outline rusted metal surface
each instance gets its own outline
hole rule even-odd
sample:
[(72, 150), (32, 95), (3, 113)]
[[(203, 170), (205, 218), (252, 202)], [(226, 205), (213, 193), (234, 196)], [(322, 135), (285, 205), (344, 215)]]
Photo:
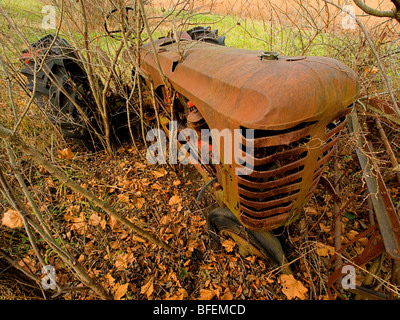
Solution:
[[(221, 198), (227, 207), (248, 227), (255, 230), (270, 230), (293, 221), (297, 216), (317, 185), (326, 164), (333, 152), (333, 148), (345, 123), (345, 119), (359, 93), (359, 87), (356, 73), (335, 59), (320, 57), (288, 57), (279, 55), (274, 59), (261, 59), (262, 52), (231, 48), (198, 42), (183, 40), (178, 44), (168, 39), (156, 40), (158, 58), (165, 76), (172, 88), (192, 102), (211, 129), (225, 130), (243, 129), (253, 129), (255, 134), (252, 140), (242, 135), (242, 145), (254, 144), (254, 154), (242, 154), (242, 160), (254, 160), (253, 172), (247, 175), (236, 175), (236, 169), (242, 169), (240, 163), (228, 164), (224, 162), (225, 146), (221, 145), (221, 164), (215, 167), (222, 193)], [(163, 84), (150, 46), (144, 46), (142, 54), (142, 68), (153, 79), (155, 88)]]
[[(395, 116), (396, 114), (394, 105), (392, 101), (389, 101), (375, 97), (369, 97), (366, 102), (366, 103), (374, 108), (375, 108), (382, 111), (383, 112), (388, 115)], [(396, 101), (397, 105), (400, 106), (400, 101)]]
[(316, 187), (323, 172), (324, 167), (334, 151), (334, 146), (345, 123), (345, 114), (351, 109), (346, 110), (326, 125), (323, 131), (319, 130), (317, 121), (305, 124), (289, 132), (266, 137), (260, 136), (259, 141), (255, 141), (255, 158), (256, 168), (249, 176), (238, 176), (240, 207), (243, 221), (257, 228), (267, 229), (274, 228), (283, 223), (289, 223), (293, 221), (293, 213), (300, 210)]
[[(357, 191), (355, 195), (359, 194), (363, 189), (367, 188), (370, 195), (374, 210), (376, 219), (376, 223), (337, 249), (336, 254), (341, 254), (360, 239), (368, 237), (368, 241), (362, 252), (346, 263), (357, 267), (364, 266), (371, 261), (383, 253), (387, 254), (389, 258), (393, 259), (392, 280), (398, 282), (398, 275), (396, 269), (400, 260), (400, 232), (400, 222), (389, 193), (387, 189), (379, 169), (375, 164), (374, 152), (364, 136), (355, 109), (349, 117), (349, 121), (348, 125), (350, 132), (357, 133), (356, 148), (356, 154), (364, 174), (363, 175), (366, 184)], [(356, 285), (354, 289), (348, 290), (367, 299), (390, 299), (389, 295), (384, 294)], [(332, 289), (339, 293), (334, 285), (345, 275), (342, 272), (344, 265), (336, 269), (328, 278), (328, 291), (330, 299), (333, 299)], [(355, 197), (353, 196), (343, 205), (335, 218), (339, 218), (347, 206)], [(330, 259), (330, 264), (334, 260), (335, 256)], [(340, 237), (340, 233), (336, 236)]]
[[(167, 39), (161, 39), (154, 41), (159, 51), (158, 56), (164, 74), (176, 91), (182, 94), (194, 103), (211, 127), (217, 127), (217, 120), (223, 118), (225, 128), (227, 121), (247, 128), (276, 130), (287, 129), (304, 122), (332, 118), (342, 109), (353, 103), (358, 94), (357, 74), (335, 59), (320, 57), (310, 57), (300, 60), (295, 60), (290, 57), (280, 56), (278, 60), (264, 61), (260, 59), (262, 51), (254, 51), (232, 48), (192, 41), (180, 41), (179, 45)], [(143, 60), (142, 67), (152, 78), (156, 87), (163, 84), (150, 46), (145, 44), (142, 55)]]
[[(385, 247), (382, 240), (378, 237), (379, 235), (379, 228), (377, 224), (374, 224), (373, 226), (361, 233), (341, 247), (335, 254), (342, 254), (344, 250), (352, 245), (360, 239), (365, 237), (370, 236), (368, 242), (361, 253), (355, 257), (350, 261), (335, 270), (328, 278), (328, 294), (330, 299), (333, 300), (334, 298), (332, 291), (340, 292), (335, 288), (335, 285), (344, 275), (342, 271), (346, 265), (351, 265), (355, 267), (362, 266), (380, 255), (385, 251)], [(383, 296), (377, 292), (373, 292), (367, 289), (357, 285), (356, 288), (352, 289), (353, 292), (361, 295), (369, 299), (387, 299), (387, 296)], [(335, 259), (335, 256), (331, 256), (330, 263)]]
[[(369, 144), (363, 135), (360, 131), (360, 125), (356, 114), (354, 111), (351, 115), (351, 120), (349, 123), (349, 127), (351, 131), (356, 132), (360, 135), (358, 139), (356, 152), (362, 167), (365, 173), (365, 180), (375, 210), (375, 214), (386, 250), (389, 256), (394, 259), (400, 260), (400, 221), (393, 203), (389, 192), (386, 187), (385, 183), (378, 167), (374, 166), (374, 152)], [(370, 159), (365, 155), (368, 154)]]

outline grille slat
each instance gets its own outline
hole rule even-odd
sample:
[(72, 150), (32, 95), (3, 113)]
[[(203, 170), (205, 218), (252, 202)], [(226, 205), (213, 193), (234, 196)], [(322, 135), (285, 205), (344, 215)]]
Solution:
[(259, 198), (267, 198), (281, 194), (285, 193), (289, 193), (293, 191), (298, 190), (301, 184), (300, 181), (299, 183), (291, 184), (290, 185), (279, 188), (274, 188), (270, 189), (267, 191), (250, 191), (240, 187), (241, 186), (238, 187), (239, 191), (240, 194), (246, 196), (246, 197)]
[(290, 130), (280, 130), (285, 133), (279, 134), (271, 134), (271, 130), (256, 130), (254, 139), (248, 139), (242, 135), (242, 144), (246, 146), (248, 143), (255, 148), (262, 148), (280, 145), (288, 145), (294, 142), (299, 140), (303, 137), (308, 136), (312, 127), (313, 122), (308, 123), (304, 123)]
[(246, 179), (246, 176), (238, 176), (238, 183), (249, 187), (251, 188), (266, 189), (268, 189), (273, 188), (287, 184), (297, 180), (302, 177), (302, 172), (297, 172), (297, 173), (290, 175), (286, 176), (282, 178), (271, 181), (257, 182), (259, 181), (251, 181)]
[(241, 158), (244, 164), (245, 163), (253, 163), (255, 167), (256, 166), (260, 166), (274, 161), (287, 157), (290, 157), (297, 156), (302, 153), (307, 151), (307, 149), (304, 145), (300, 147), (286, 150), (279, 152), (274, 153), (264, 157), (260, 156), (259, 157), (253, 156), (249, 154), (245, 154), (245, 156)]
[(265, 210), (261, 212), (256, 211), (253, 209), (247, 208), (246, 206), (242, 206), (241, 209), (243, 212), (249, 216), (249, 218), (259, 220), (259, 221), (266, 218), (269, 218), (275, 215), (280, 214), (289, 214), (289, 212), (292, 207), (293, 203), (290, 203), (290, 204), (273, 208), (268, 210)]
[[(336, 122), (331, 122), (331, 125), (334, 125), (335, 127), (326, 132), (324, 136), (324, 141), (326, 141), (330, 138), (335, 134), (340, 133), (340, 132), (343, 128), (345, 124), (345, 117), (343, 117), (338, 119), (339, 123), (337, 124), (334, 123)], [(329, 128), (329, 127), (330, 126), (326, 127)]]
[(274, 206), (282, 205), (282, 203), (287, 203), (293, 200), (297, 197), (297, 193), (283, 197), (279, 197), (278, 199), (266, 201), (266, 202), (248, 200), (241, 197), (240, 198), (241, 203), (253, 209), (260, 210), (261, 215), (262, 215), (264, 211), (271, 207), (276, 207)]
[[(286, 172), (302, 166), (305, 162), (305, 158), (299, 160), (277, 168), (274, 168), (270, 170), (257, 170), (256, 168), (248, 175), (247, 176), (255, 178), (269, 178), (275, 176), (281, 175), (286, 173)], [(244, 166), (238, 164), (238, 171), (241, 173), (240, 168)]]

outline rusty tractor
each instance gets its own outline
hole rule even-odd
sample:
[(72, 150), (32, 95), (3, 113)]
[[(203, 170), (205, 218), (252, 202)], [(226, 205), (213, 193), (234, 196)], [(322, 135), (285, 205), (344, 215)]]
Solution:
[[(158, 98), (158, 122), (167, 135), (177, 137), (179, 133), (189, 129), (197, 135), (175, 141), (184, 150), (204, 179), (204, 187), (199, 193), (198, 200), (208, 188), (215, 196), (218, 206), (209, 213), (207, 219), (210, 235), (218, 241), (222, 237), (229, 237), (238, 243), (241, 255), (251, 253), (268, 259), (273, 265), (282, 267), (282, 272), (290, 273), (282, 247), (274, 232), (277, 228), (291, 224), (302, 214), (305, 205), (320, 181), (326, 164), (331, 157), (360, 91), (357, 74), (343, 63), (329, 57), (287, 56), (273, 52), (245, 50), (225, 46), (225, 37), (218, 36), (218, 31), (210, 28), (197, 27), (190, 30), (154, 40), (143, 45), (140, 51), (140, 67), (148, 80), (144, 80)], [(87, 133), (97, 128), (93, 97), (87, 93), (88, 83), (85, 72), (72, 48), (65, 40), (57, 39), (50, 35), (33, 44), (23, 55), (25, 67), (22, 71), (30, 81), (27, 87), (33, 91), (32, 52), (39, 52), (54, 43), (45, 66), (48, 72), (38, 74), (35, 88), (39, 107), (46, 109), (51, 120), (60, 126), (64, 134), (88, 146), (94, 139)], [(115, 127), (128, 120), (123, 116), (111, 117)], [(105, 21), (106, 32), (115, 38), (120, 30), (110, 31)], [(82, 117), (82, 112), (92, 122), (90, 129)], [(77, 105), (82, 106), (78, 113)]]

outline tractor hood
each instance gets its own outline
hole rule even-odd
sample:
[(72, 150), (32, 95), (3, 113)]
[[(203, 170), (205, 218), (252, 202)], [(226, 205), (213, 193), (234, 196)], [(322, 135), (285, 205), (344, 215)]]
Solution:
[[(279, 130), (290, 128), (302, 122), (332, 118), (342, 109), (346, 108), (355, 101), (359, 93), (359, 87), (356, 73), (342, 63), (332, 58), (320, 57), (289, 57), (280, 55), (272, 60), (261, 58), (263, 51), (252, 51), (187, 40), (181, 40), (178, 44), (170, 39), (166, 38), (155, 41), (160, 66), (167, 80), (173, 88), (191, 100), (210, 125), (216, 117), (223, 117), (236, 126), (243, 126), (249, 128)], [(156, 88), (163, 84), (151, 45), (146, 43), (141, 54), (143, 70), (153, 79)]]

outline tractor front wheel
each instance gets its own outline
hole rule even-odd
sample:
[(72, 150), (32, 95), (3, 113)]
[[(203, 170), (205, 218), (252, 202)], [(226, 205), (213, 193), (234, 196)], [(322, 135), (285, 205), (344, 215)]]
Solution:
[(287, 265), (287, 262), (279, 239), (270, 231), (256, 232), (245, 227), (227, 207), (223, 208), (217, 208), (213, 210), (208, 214), (207, 221), (209, 231), (212, 238), (219, 242), (220, 242), (220, 238), (231, 239), (238, 245), (239, 253), (244, 257), (251, 255), (255, 255), (261, 258), (266, 259), (275, 267), (282, 267), (281, 272), (287, 274), (291, 273), (290, 269)]

